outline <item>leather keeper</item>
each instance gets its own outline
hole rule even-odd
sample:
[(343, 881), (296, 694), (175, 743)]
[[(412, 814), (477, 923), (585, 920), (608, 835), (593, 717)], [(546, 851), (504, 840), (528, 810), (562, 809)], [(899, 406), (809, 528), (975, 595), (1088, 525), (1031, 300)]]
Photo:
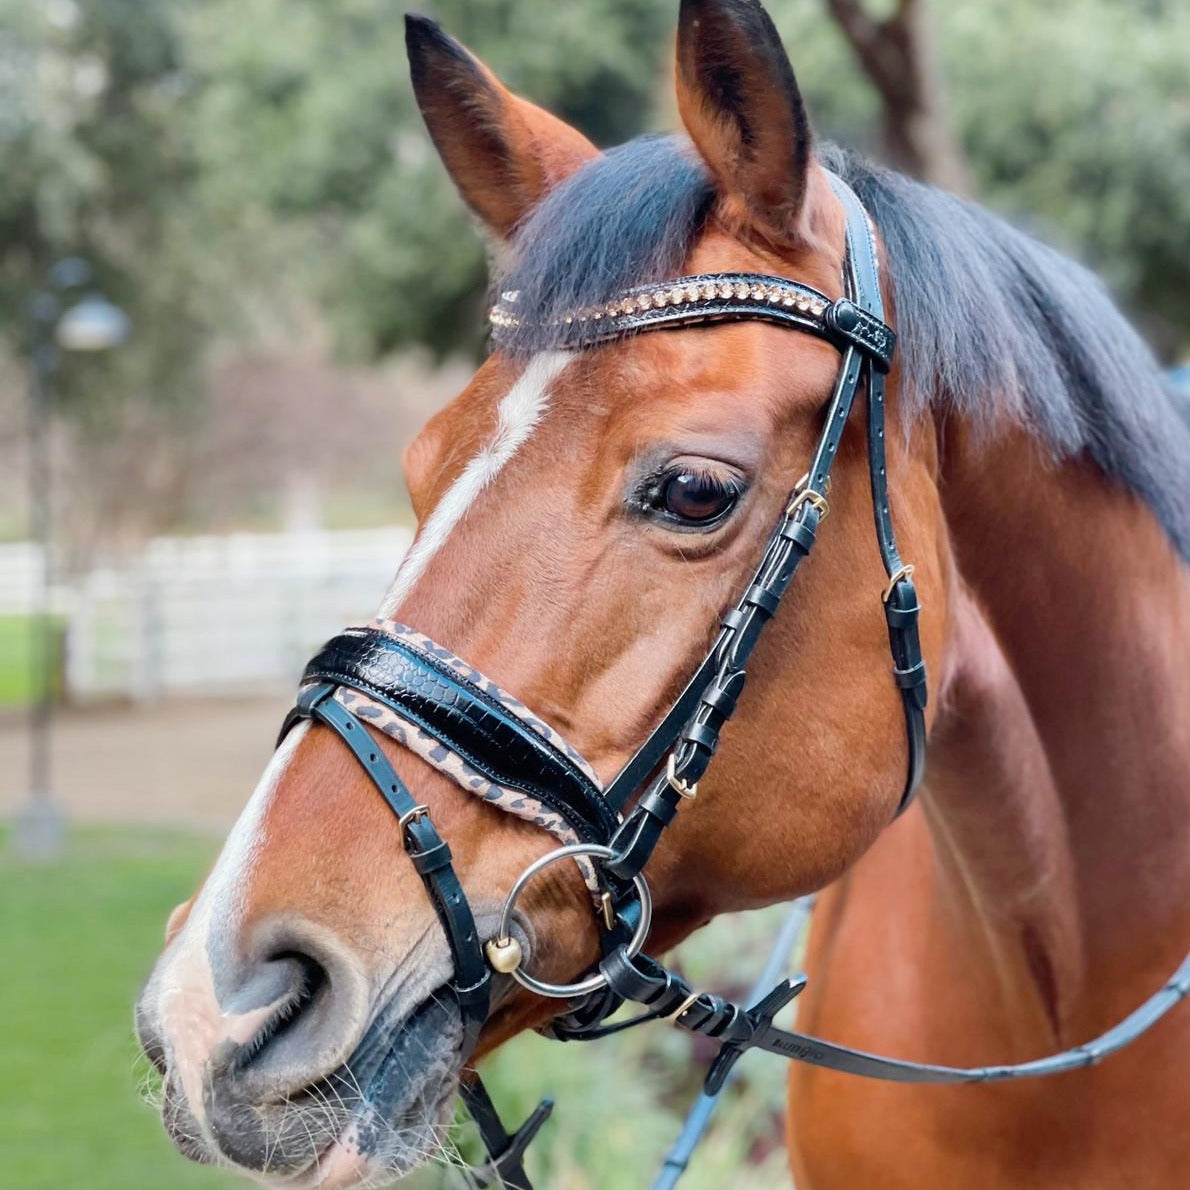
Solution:
[(659, 789), (651, 789), (641, 796), (636, 809), (649, 815), (667, 826), (672, 822), (677, 812), (677, 796), (666, 783)]
[(911, 607), (905, 608), (897, 607), (890, 601), (884, 605), (886, 621), (890, 629), (905, 629), (914, 627), (918, 621), (921, 606), (915, 602)]
[(441, 870), (451, 864), (452, 856), (449, 846), (444, 840), (424, 851), (409, 849), (408, 854), (416, 870), (422, 875), (428, 875)]
[(730, 718), (733, 713), (737, 703), (737, 697), (729, 690), (716, 686), (710, 688), (702, 694), (700, 701), (701, 705), (715, 710), (725, 719)]
[(732, 609), (724, 615), (721, 621), (722, 626), (733, 630), (738, 629), (740, 625), (744, 622), (745, 614), (739, 607)]
[(797, 517), (783, 523), (779, 533), (780, 537), (791, 542), (804, 554), (809, 554), (816, 542), (816, 530), (808, 519)]
[(724, 685), (712, 685), (701, 695), (700, 703), (717, 711), (726, 719), (732, 716), (746, 680), (746, 671), (739, 670), (729, 676)]
[(712, 728), (708, 725), (699, 723), (692, 723), (686, 728), (682, 735), (683, 739), (703, 749), (709, 754), (713, 754), (718, 744), (719, 735), (717, 730)]
[(486, 1004), (490, 996), (491, 970), (485, 967), (482, 975), (476, 983), (460, 987), (457, 983), (451, 982), (451, 989), (461, 1002), (470, 1003), (482, 1002)]
[(780, 602), (780, 597), (766, 587), (759, 584), (754, 583), (749, 586), (742, 602), (755, 606), (771, 617), (776, 612)]
[(896, 683), (902, 690), (912, 690), (925, 685), (926, 679), (926, 668), (924, 660), (919, 660), (912, 666), (905, 668), (894, 668), (893, 672)]

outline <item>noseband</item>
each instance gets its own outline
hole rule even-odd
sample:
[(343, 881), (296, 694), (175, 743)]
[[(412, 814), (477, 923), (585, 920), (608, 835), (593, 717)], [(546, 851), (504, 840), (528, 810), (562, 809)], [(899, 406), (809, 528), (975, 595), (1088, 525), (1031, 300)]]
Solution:
[[(784, 980), (750, 1009), (692, 989), (680, 976), (643, 954), (652, 915), (644, 867), (683, 802), (693, 798), (744, 687), (748, 660), (827, 516), (831, 469), (860, 388), (867, 394), (867, 445), (876, 539), (888, 580), (881, 598), (908, 740), (906, 778), (897, 813), (907, 808), (922, 778), (925, 756), (926, 673), (920, 647), (913, 567), (900, 559), (892, 526), (886, 472), (884, 378), (891, 364), (896, 336), (885, 323), (874, 242), (867, 214), (849, 186), (831, 177), (847, 217), (843, 297), (835, 299), (786, 278), (748, 274), (704, 274), (636, 287), (601, 306), (578, 310), (536, 331), (553, 346), (577, 350), (655, 329), (761, 319), (817, 336), (839, 348), (842, 358), (819, 439), (803, 479), (795, 486), (745, 592), (723, 619), (715, 643), (664, 717), (606, 789), (578, 753), (515, 698), (428, 638), (392, 623), (348, 630), (328, 643), (306, 668), (299, 697), (280, 734), (306, 718), (330, 727), (345, 742), (398, 819), (402, 840), (441, 922), (455, 964), (451, 985), (463, 1022), (462, 1061), (472, 1053), (489, 1011), (493, 969), (540, 994), (570, 1002), (549, 1028), (558, 1039), (590, 1039), (666, 1016), (681, 1028), (710, 1037), (721, 1045), (705, 1084), (713, 1095), (743, 1052), (753, 1047), (831, 1069), (895, 1081), (957, 1083), (1045, 1075), (1091, 1064), (1140, 1035), (1190, 989), (1190, 955), (1167, 985), (1129, 1018), (1093, 1042), (1051, 1057), (1018, 1065), (966, 1069), (913, 1063), (868, 1054), (774, 1026), (773, 1017), (804, 988), (806, 979)], [(482, 942), (447, 845), (378, 746), (368, 725), (398, 740), (473, 793), (552, 832), (562, 845), (528, 868), (511, 889), (495, 936)], [(545, 866), (566, 858), (578, 861), (595, 902), (602, 957), (595, 971), (567, 986), (546, 983), (523, 971), (515, 918), (516, 901), (529, 880)], [(480, 1080), (463, 1083), (462, 1093), (490, 1155), (479, 1184), (498, 1179), (516, 1190), (529, 1190), (522, 1154), (553, 1106), (545, 1101), (513, 1135), (506, 1132)], [(521, 325), (515, 293), (504, 294), (491, 315), (494, 341)], [(628, 1000), (644, 1008), (627, 1022), (603, 1023)]]

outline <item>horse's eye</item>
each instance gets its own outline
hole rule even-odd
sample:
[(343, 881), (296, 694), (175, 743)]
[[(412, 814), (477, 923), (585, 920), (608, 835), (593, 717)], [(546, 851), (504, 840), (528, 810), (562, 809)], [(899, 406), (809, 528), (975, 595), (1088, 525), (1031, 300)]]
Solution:
[(715, 476), (693, 471), (683, 470), (672, 472), (663, 479), (657, 490), (654, 507), (669, 517), (691, 526), (706, 526), (723, 518), (734, 506), (739, 498), (740, 488), (737, 483)]

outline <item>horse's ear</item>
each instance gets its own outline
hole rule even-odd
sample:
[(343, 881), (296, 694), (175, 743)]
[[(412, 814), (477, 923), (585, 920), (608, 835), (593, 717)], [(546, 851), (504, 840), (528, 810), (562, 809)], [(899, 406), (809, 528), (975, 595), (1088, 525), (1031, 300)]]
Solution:
[(415, 96), (433, 142), (464, 200), (494, 233), (504, 238), (552, 186), (599, 152), (581, 133), (538, 107), (510, 93), (480, 61), (429, 18), (409, 13), (406, 17), (406, 44)]
[(812, 132), (792, 68), (774, 25), (758, 0), (682, 0), (677, 38), (677, 99), (684, 126), (712, 171), (727, 209), (781, 246), (805, 240), (805, 209), (812, 150)]

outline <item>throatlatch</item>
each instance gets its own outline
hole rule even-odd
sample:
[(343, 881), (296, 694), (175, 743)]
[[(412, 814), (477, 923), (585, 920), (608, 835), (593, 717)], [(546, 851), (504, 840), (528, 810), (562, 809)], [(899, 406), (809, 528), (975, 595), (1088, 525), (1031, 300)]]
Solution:
[[(927, 685), (918, 632), (919, 607), (912, 572), (898, 552), (891, 517), (885, 454), (885, 375), (892, 361), (896, 335), (884, 322), (875, 248), (868, 216), (850, 188), (831, 177), (847, 217), (844, 296), (836, 300), (786, 278), (748, 274), (702, 274), (632, 289), (600, 307), (578, 310), (539, 331), (543, 345), (580, 350), (649, 330), (761, 318), (834, 343), (843, 356), (817, 445), (804, 477), (794, 488), (743, 596), (723, 618), (717, 640), (669, 711), (605, 790), (577, 751), (512, 696), (440, 646), (404, 626), (389, 623), (349, 630), (329, 642), (307, 667), (298, 701), (281, 734), (302, 717), (323, 723), (342, 738), (398, 818), (402, 841), (438, 914), (455, 962), (452, 985), (464, 1025), (461, 1063), (470, 1055), (488, 1012), (492, 969), (541, 994), (569, 1002), (550, 1028), (555, 1038), (588, 1040), (659, 1018), (718, 1041), (720, 1048), (706, 1078), (707, 1091), (714, 1094), (742, 1054), (752, 1047), (835, 1070), (895, 1081), (957, 1083), (1047, 1075), (1092, 1063), (1142, 1034), (1190, 990), (1190, 955), (1163, 989), (1126, 1020), (1093, 1042), (1036, 1062), (966, 1069), (918, 1064), (872, 1055), (777, 1027), (773, 1018), (804, 988), (806, 979), (782, 980), (750, 1008), (692, 988), (677, 974), (645, 955), (652, 906), (642, 870), (683, 802), (693, 798), (744, 687), (747, 663), (827, 517), (830, 474), (860, 388), (867, 392), (867, 445), (876, 539), (888, 581), (881, 600), (906, 724), (907, 771), (898, 814), (908, 806), (923, 776)], [(521, 875), (508, 896), (497, 937), (481, 941), (446, 844), (376, 744), (367, 724), (394, 737), (474, 794), (551, 831), (561, 844)], [(579, 862), (594, 900), (603, 956), (596, 969), (570, 985), (550, 985), (526, 973), (512, 928), (517, 898), (535, 871), (560, 860)], [(480, 1081), (461, 1089), (491, 1158), (478, 1175), (481, 1185), (498, 1178), (515, 1190), (530, 1190), (522, 1154), (553, 1106), (545, 1101), (515, 1134), (507, 1133)], [(494, 340), (519, 323), (516, 293), (504, 294), (492, 315)], [(641, 1013), (624, 1022), (605, 1023), (626, 1001), (641, 1005)]]

